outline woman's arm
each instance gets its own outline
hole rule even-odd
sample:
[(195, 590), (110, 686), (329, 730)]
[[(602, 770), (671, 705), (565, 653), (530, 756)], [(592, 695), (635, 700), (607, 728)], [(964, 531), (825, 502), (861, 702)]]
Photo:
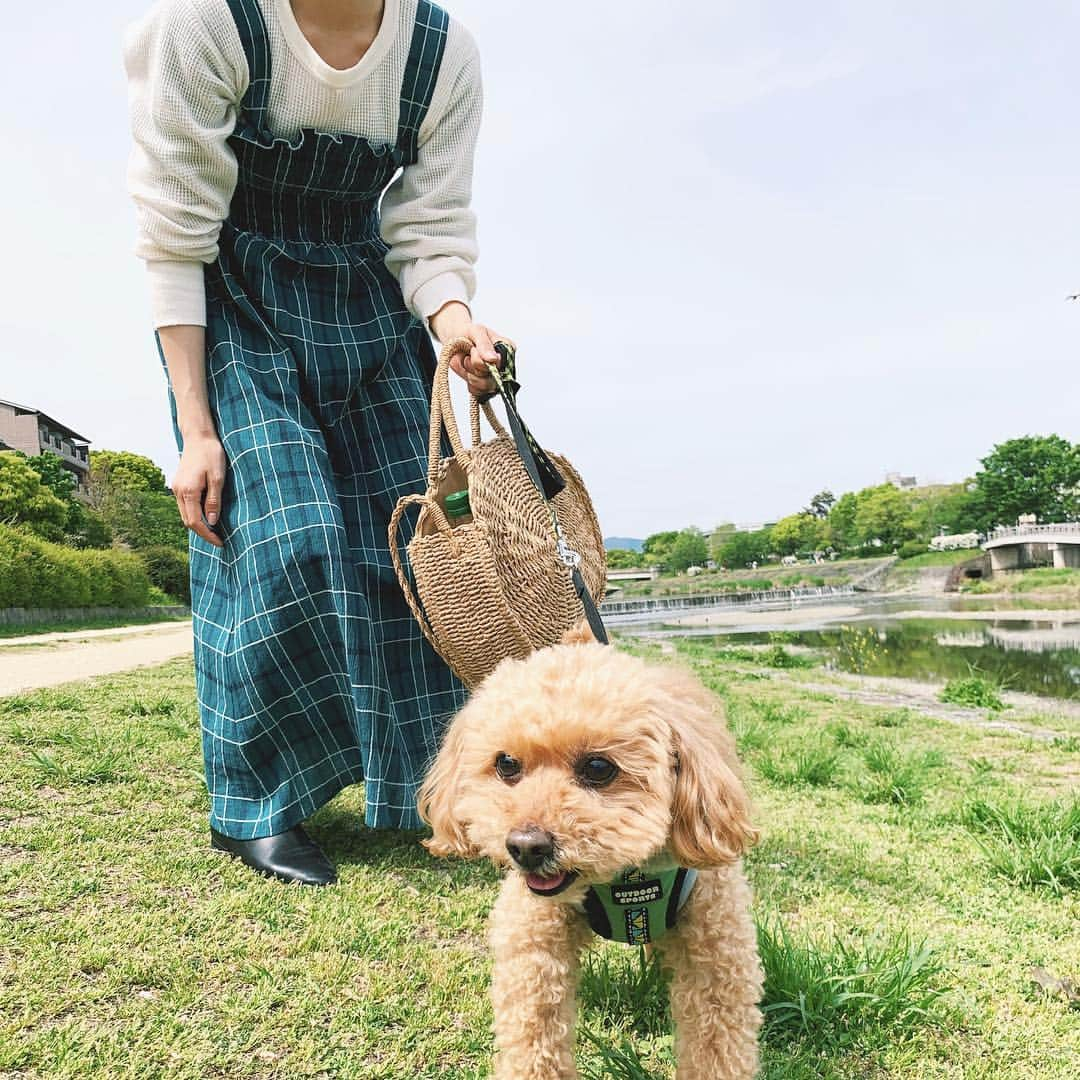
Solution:
[(136, 253), (147, 262), (154, 326), (205, 324), (203, 266), (216, 258), (218, 238), (235, 187), (237, 171), (235, 157), (227, 141), (235, 126), (237, 109), (248, 83), (247, 61), (226, 4), (194, 3), (190, 0), (159, 0), (158, 4), (126, 33), (123, 62), (127, 73), (133, 145), (128, 168), (129, 189), (136, 206), (137, 229)]
[[(236, 182), (236, 162), (226, 141), (235, 124), (236, 104), (245, 92), (248, 75), (244, 54), (226, 5), (197, 5), (188, 0), (163, 0), (127, 34), (124, 50), (134, 142), (129, 168), (129, 187), (137, 208), (138, 232), (137, 253), (146, 261), (150, 284), (152, 313), (174, 394), (183, 449), (172, 487), (184, 525), (211, 544), (223, 546), (213, 529), (219, 520), (226, 457), (216, 432), (207, 392), (203, 264), (216, 258), (218, 235)], [(217, 20), (208, 26), (203, 15)]]
[(384, 195), (381, 210), (383, 236), (390, 248), (385, 261), (398, 278), (407, 304), (441, 342), (463, 337), (475, 343), (470, 355), (456, 355), (450, 363), (454, 370), (469, 381), (470, 390), (477, 395), (495, 389), (484, 362), (499, 363), (492, 341), (499, 337), (486, 326), (474, 322), (469, 306), (475, 288), (476, 220), (470, 206), (474, 150), (482, 111), (482, 93), (479, 58), (475, 43), (461, 25), (452, 20), (435, 94), (420, 134), (417, 162), (406, 167)]
[(226, 458), (216, 430), (208, 399), (206, 372), (205, 328), (197, 325), (176, 325), (161, 328), (158, 333), (176, 403), (177, 421), (183, 444), (180, 463), (171, 484), (184, 525), (214, 546), (222, 547), (222, 540), (211, 530), (217, 525), (221, 509), (221, 494), (225, 476)]

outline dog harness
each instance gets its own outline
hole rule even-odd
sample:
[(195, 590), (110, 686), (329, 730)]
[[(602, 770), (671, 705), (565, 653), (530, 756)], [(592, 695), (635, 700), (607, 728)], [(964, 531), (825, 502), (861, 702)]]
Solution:
[(595, 933), (606, 939), (632, 945), (643, 945), (654, 941), (675, 925), (678, 914), (688, 900), (697, 876), (697, 871), (677, 866), (666, 867), (647, 866), (643, 868), (630, 868), (620, 872), (612, 882), (589, 887), (584, 900), (584, 910), (590, 926)]

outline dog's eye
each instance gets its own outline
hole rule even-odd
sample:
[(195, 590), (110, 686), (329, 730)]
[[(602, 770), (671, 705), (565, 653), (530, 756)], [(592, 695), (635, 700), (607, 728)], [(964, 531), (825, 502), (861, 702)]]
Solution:
[(495, 763), (495, 769), (498, 776), (505, 781), (513, 781), (520, 777), (522, 769), (521, 762), (507, 754), (501, 752), (496, 756)]
[(619, 771), (617, 766), (608, 759), (597, 756), (591, 756), (583, 759), (578, 765), (577, 772), (581, 781), (587, 785), (596, 787), (603, 786), (611, 782)]

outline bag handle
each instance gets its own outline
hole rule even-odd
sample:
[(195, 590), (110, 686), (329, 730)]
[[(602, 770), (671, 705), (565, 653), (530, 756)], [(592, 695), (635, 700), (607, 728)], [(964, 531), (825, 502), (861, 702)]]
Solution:
[(520, 417), (516, 405), (516, 396), (520, 385), (517, 380), (514, 350), (502, 342), (496, 342), (495, 346), (503, 360), (502, 371), (494, 365), (488, 364), (489, 371), (503, 400), (516, 448), (530, 478), (540, 495), (551, 518), (559, 558), (569, 569), (576, 592), (581, 602), (591, 631), (598, 642), (608, 645), (609, 639), (601, 617), (580, 571), (581, 555), (570, 548), (561, 529), (555, 509), (550, 500), (565, 488), (565, 481), (547, 454), (539, 445)]
[[(598, 642), (608, 644), (606, 630), (579, 568), (582, 557), (568, 546), (551, 499), (565, 488), (565, 481), (548, 455), (539, 445), (518, 414), (516, 399), (520, 384), (516, 379), (516, 350), (500, 340), (494, 344), (502, 361), (502, 370), (489, 362), (488, 367), (497, 389), (480, 401), (470, 398), (470, 424), (474, 447), (480, 443), (479, 412), (481, 407), (496, 432), (506, 434), (490, 406), (490, 399), (496, 394), (502, 397), (512, 437), (519, 455), (550, 516), (559, 558), (567, 566), (593, 635)], [(441, 436), (444, 426), (453, 452), (468, 469), (468, 459), (455, 418), (449, 385), (450, 360), (454, 355), (471, 352), (474, 344), (467, 338), (455, 338), (445, 343), (438, 361), (433, 382), (429, 447), (428, 491), (436, 491), (441, 457)], [(434, 648), (434, 638), (407, 584), (397, 551), (397, 528), (406, 503), (418, 500), (433, 509), (437, 526), (450, 532), (452, 549), (456, 556), (458, 545), (444, 514), (431, 496), (404, 496), (398, 503), (391, 520), (391, 548), (398, 577), (411, 609)]]
[(438, 502), (426, 494), (413, 493), (400, 497), (391, 516), (388, 528), (388, 542), (395, 571), (401, 588), (408, 605), (428, 641), (437, 654), (442, 655), (436, 640), (434, 632), (405, 572), (399, 550), (399, 536), (401, 519), (408, 506), (415, 503), (424, 506), (434, 519), (437, 528), (447, 536), (454, 558), (460, 556), (460, 544)]

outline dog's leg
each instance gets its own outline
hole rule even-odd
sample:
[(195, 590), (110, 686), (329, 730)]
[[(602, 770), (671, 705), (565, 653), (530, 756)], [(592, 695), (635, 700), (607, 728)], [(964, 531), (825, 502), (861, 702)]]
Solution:
[(702, 871), (674, 929), (658, 942), (664, 966), (672, 970), (671, 999), (677, 1060), (677, 1080), (750, 1080), (758, 1072), (758, 1032), (762, 1019), (757, 1005), (764, 980), (757, 953), (756, 932), (750, 912), (750, 893), (740, 863), (726, 869)]
[(580, 952), (588, 933), (582, 918), (565, 904), (539, 899), (530, 894), (518, 875), (507, 877), (493, 911), (489, 935), (494, 957), (492, 988), (496, 1053), (495, 1080), (576, 1080), (578, 1075), (573, 1056), (577, 984)]

